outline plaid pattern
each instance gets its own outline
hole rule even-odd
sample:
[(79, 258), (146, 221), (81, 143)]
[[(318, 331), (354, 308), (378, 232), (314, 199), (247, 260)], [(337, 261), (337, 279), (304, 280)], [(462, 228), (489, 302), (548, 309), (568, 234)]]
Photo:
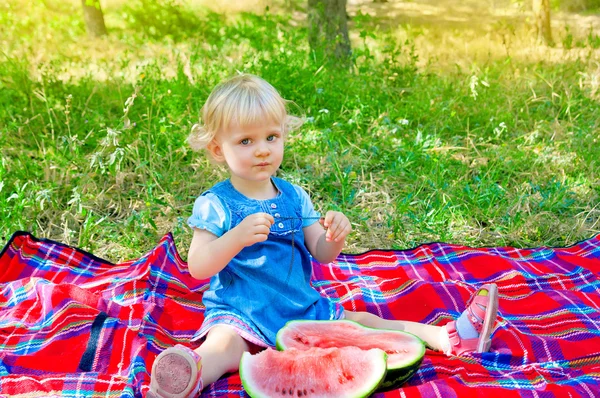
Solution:
[[(483, 283), (494, 282), (499, 286), (499, 316), (490, 353), (461, 357), (449, 357), (429, 350), (419, 372), (402, 388), (379, 397), (393, 397), (591, 397), (600, 396), (600, 235), (567, 248), (516, 249), (507, 247), (480, 248), (434, 243), (403, 251), (375, 250), (357, 255), (341, 255), (334, 264), (314, 264), (313, 284), (322, 294), (340, 302), (348, 310), (365, 310), (385, 317), (443, 325), (460, 314), (471, 294)], [(207, 288), (206, 281), (198, 281), (189, 276), (169, 234), (152, 250), (141, 258), (121, 264), (112, 264), (80, 250), (47, 240), (39, 240), (22, 231), (14, 234), (0, 256), (0, 396), (21, 397), (144, 397), (148, 389), (151, 365), (159, 352), (176, 343), (188, 344), (203, 321), (202, 293)], [(202, 396), (246, 396), (236, 373), (208, 386)]]

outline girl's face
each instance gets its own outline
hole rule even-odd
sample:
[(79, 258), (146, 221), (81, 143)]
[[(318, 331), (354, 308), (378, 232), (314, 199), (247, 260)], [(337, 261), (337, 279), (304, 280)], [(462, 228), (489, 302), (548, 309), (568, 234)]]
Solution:
[(284, 151), (282, 125), (272, 122), (265, 122), (244, 126), (234, 125), (223, 131), (219, 132), (208, 148), (215, 160), (227, 163), (231, 173), (231, 178), (242, 183), (270, 181), (271, 177), (281, 165)]

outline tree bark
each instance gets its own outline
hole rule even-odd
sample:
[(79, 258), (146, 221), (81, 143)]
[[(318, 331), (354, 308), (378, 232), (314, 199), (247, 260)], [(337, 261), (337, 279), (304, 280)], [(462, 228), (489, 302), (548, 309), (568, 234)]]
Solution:
[(346, 0), (308, 0), (309, 43), (311, 50), (319, 62), (323, 61), (327, 63), (347, 67), (350, 65), (351, 57), (351, 47), (348, 32), (346, 6)]
[(104, 19), (99, 0), (82, 0), (83, 12), (88, 34), (89, 36), (96, 37), (107, 35), (106, 25), (105, 27)]
[(533, 0), (533, 15), (534, 13), (536, 32), (538, 41), (548, 45), (553, 45), (553, 42), (551, 30), (550, 9), (550, 0)]

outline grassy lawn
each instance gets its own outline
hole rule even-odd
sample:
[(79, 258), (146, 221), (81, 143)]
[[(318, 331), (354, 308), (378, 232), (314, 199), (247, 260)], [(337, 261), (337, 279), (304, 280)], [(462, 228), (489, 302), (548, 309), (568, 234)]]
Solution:
[(355, 225), (345, 252), (359, 252), (374, 248), (408, 248), (431, 240), (479, 246), (565, 246), (600, 233), (600, 16), (559, 13), (554, 14), (554, 48), (536, 45), (528, 21), (528, 12), (508, 1), (482, 2), (419, 1), (376, 4), (365, 1), (349, 1), (355, 68), (351, 71), (328, 71), (309, 57), (305, 13), (300, 5), (282, 1), (265, 12), (264, 3), (257, 0), (235, 10), (207, 8), (208, 1), (103, 1), (109, 37), (97, 40), (87, 39), (79, 0), (31, 2), (9, 0), (0, 5), (0, 189), (0, 247), (19, 229), (80, 247), (112, 261), (134, 258), (151, 248), (164, 233), (172, 231), (184, 258), (192, 234), (186, 225), (195, 197), (227, 175), (200, 154), (190, 151), (184, 142), (214, 84), (240, 70), (263, 76), (295, 103), (291, 110), (307, 119), (302, 129), (290, 138), (280, 175), (308, 189), (318, 210), (341, 209)]

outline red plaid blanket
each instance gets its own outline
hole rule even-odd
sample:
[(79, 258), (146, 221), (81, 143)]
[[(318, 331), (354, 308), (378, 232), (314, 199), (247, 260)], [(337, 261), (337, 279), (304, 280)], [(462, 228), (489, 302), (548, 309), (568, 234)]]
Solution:
[[(500, 296), (499, 316), (490, 353), (461, 357), (448, 357), (429, 350), (419, 372), (402, 388), (379, 397), (468, 397), (472, 396), (531, 397), (600, 397), (600, 235), (567, 248), (516, 249), (507, 247), (480, 248), (434, 243), (403, 251), (375, 250), (357, 255), (341, 255), (334, 264), (314, 264), (313, 285), (324, 295), (340, 301), (349, 310), (366, 310), (387, 318), (397, 318), (441, 325), (460, 314), (472, 292), (484, 282), (497, 282)], [(48, 240), (39, 240), (27, 233), (16, 232), (0, 255), (0, 395), (14, 397), (144, 397), (148, 389), (150, 368), (157, 354), (175, 343), (189, 343), (203, 320), (202, 294), (207, 285), (190, 277), (169, 233), (153, 249), (141, 258), (121, 264), (112, 264), (83, 251)], [(203, 396), (245, 396), (237, 373), (206, 387)]]

